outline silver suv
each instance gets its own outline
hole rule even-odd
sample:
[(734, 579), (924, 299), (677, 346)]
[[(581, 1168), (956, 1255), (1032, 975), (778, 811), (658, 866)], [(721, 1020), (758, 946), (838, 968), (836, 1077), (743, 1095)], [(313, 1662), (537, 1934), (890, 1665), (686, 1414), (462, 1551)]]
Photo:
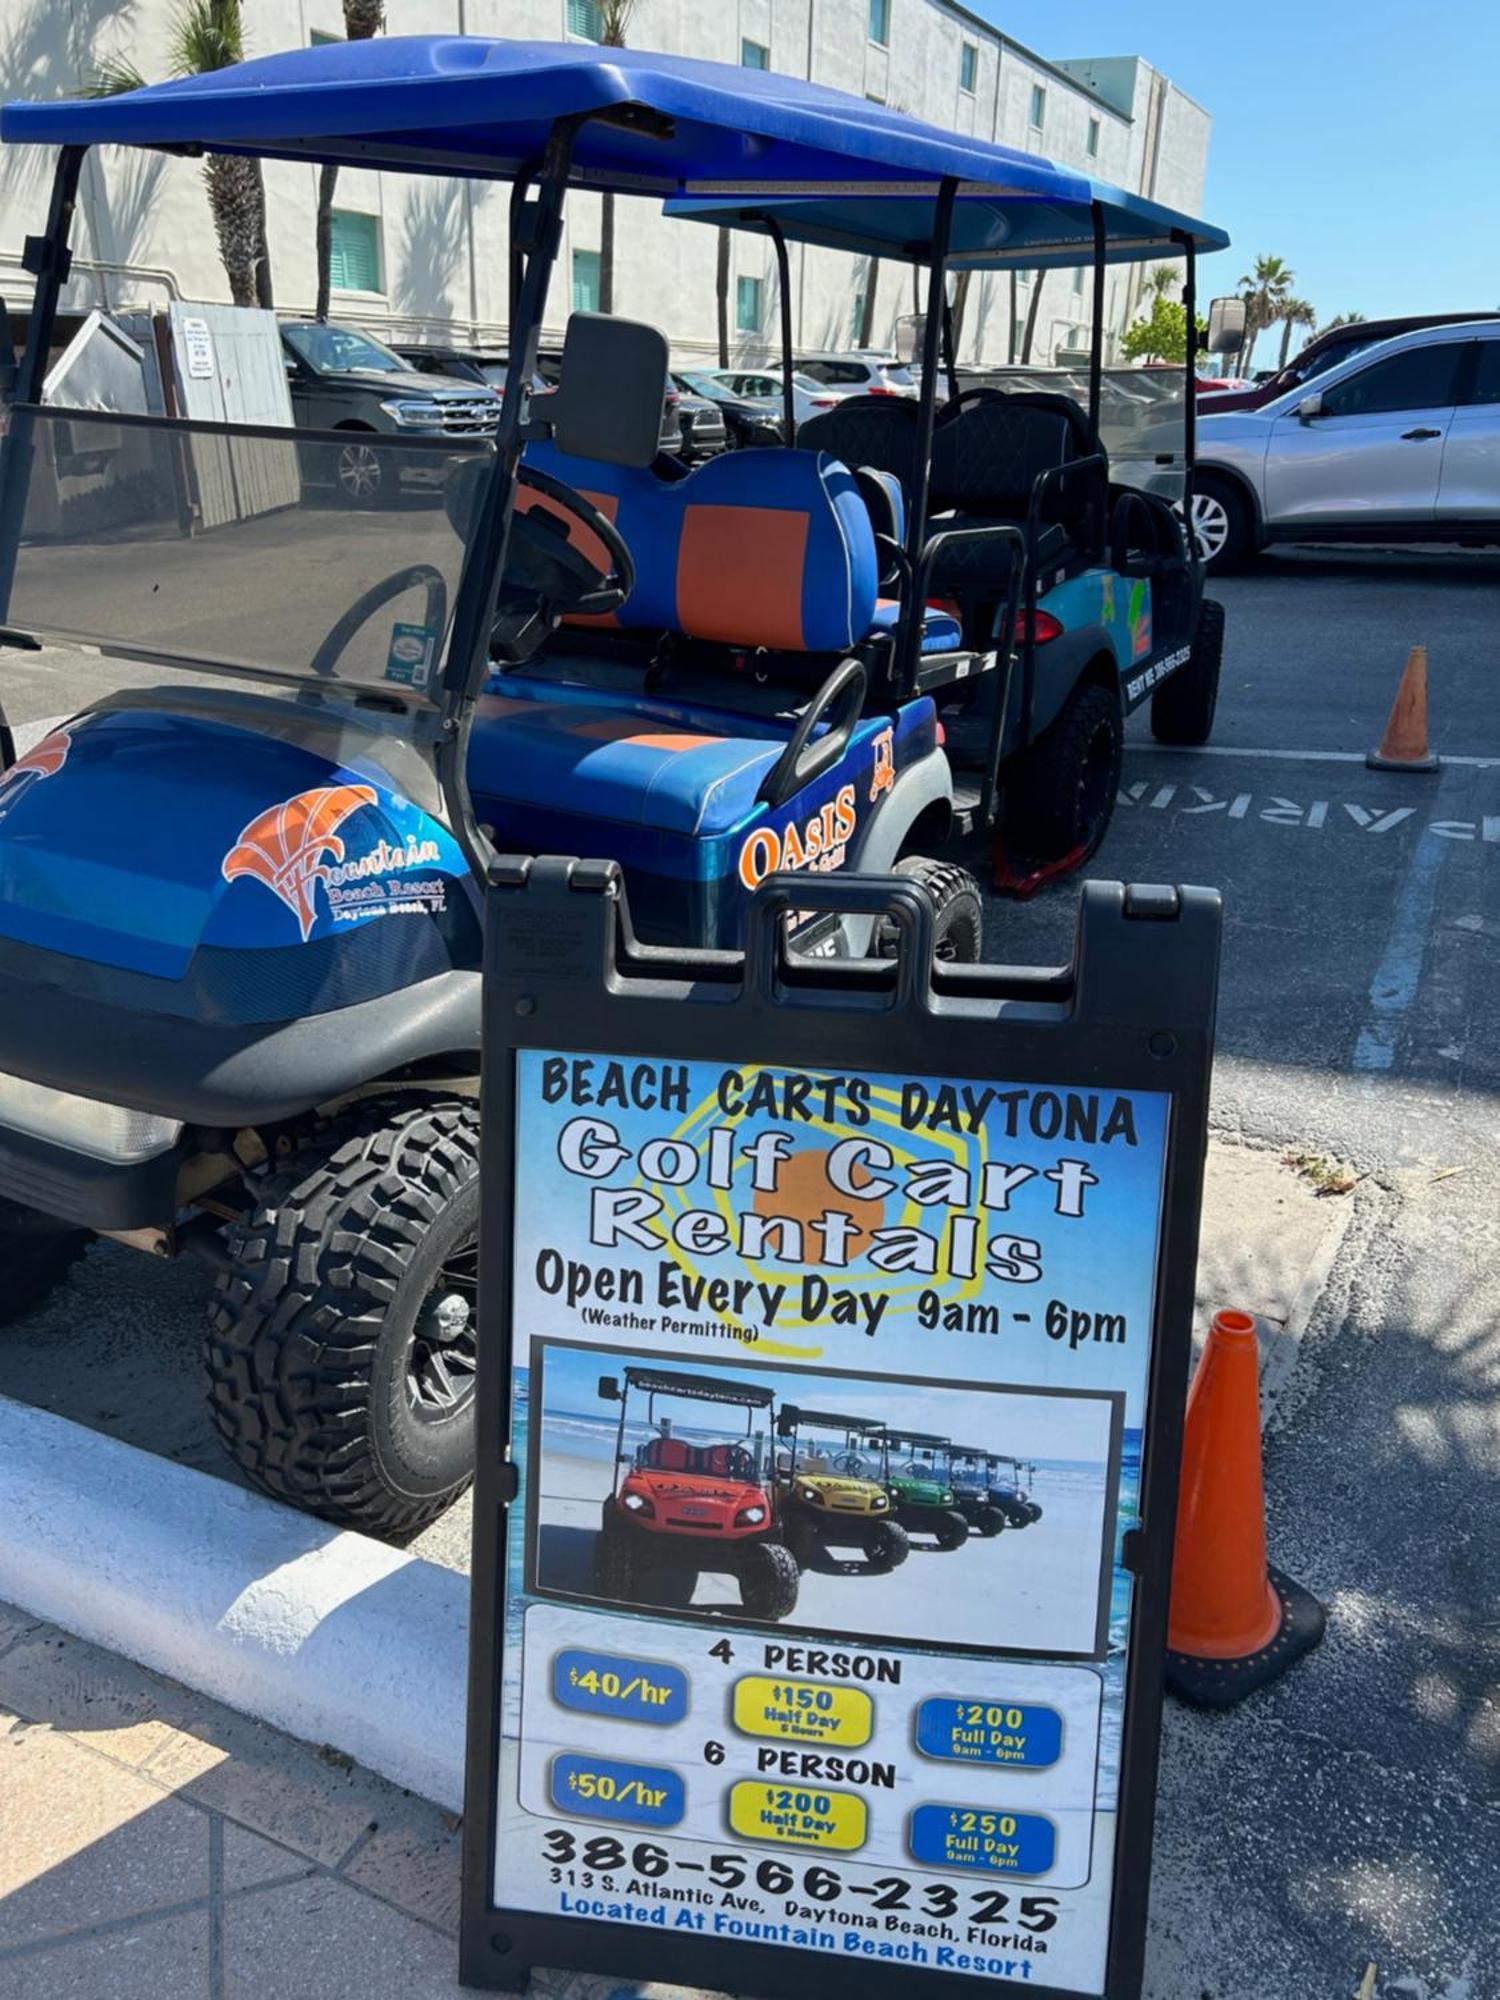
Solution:
[(1256, 410), (1199, 415), (1193, 520), (1199, 546), (1210, 568), (1228, 567), (1270, 544), (1290, 541), (1500, 544), (1500, 319), (1426, 328), (1378, 344), (1320, 376), (1314, 389), (1296, 388)]

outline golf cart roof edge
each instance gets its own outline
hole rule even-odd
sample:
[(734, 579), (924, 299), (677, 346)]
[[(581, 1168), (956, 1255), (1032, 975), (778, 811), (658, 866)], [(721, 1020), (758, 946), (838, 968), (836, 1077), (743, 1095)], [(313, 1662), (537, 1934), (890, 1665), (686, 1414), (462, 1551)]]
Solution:
[(728, 1383), (712, 1377), (628, 1366), (622, 1371), (628, 1384), (652, 1393), (672, 1393), (695, 1399), (751, 1404), (757, 1407), (767, 1407), (775, 1400), (775, 1391), (759, 1385)]

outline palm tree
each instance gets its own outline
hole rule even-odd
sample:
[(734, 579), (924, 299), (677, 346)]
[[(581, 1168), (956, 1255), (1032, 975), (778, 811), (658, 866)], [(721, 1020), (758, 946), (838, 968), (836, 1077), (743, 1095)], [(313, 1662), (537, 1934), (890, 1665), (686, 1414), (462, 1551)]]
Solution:
[[(315, 230), (317, 273), (317, 292), (315, 316), (320, 322), (327, 319), (330, 306), (332, 231), (332, 212), (339, 170), (337, 163), (326, 162), (320, 170)], [(350, 41), (373, 38), (384, 24), (384, 0), (342, 0), (346, 39)]]
[(1178, 271), (1172, 264), (1161, 264), (1152, 268), (1148, 274), (1145, 288), (1148, 294), (1155, 298), (1165, 298), (1178, 280)]
[[(260, 160), (211, 153), (204, 164), (204, 179), (221, 258), (235, 305), (270, 307), (274, 304), (267, 245), (265, 194)], [(183, 78), (225, 68), (241, 61), (244, 55), (240, 0), (183, 0), (171, 26), (168, 47), (168, 75)], [(90, 96), (110, 96), (146, 87), (146, 80), (126, 57), (108, 59), (93, 72), (85, 89)]]
[(729, 296), (731, 253), (730, 231), (721, 227), (718, 231), (718, 249), (716, 283), (718, 358), (720, 368), (729, 368)]
[[(615, 196), (607, 191), (602, 197), (600, 251), (599, 305), (602, 313), (612, 313), (614, 303)], [(607, 47), (622, 48), (626, 46), (626, 35), (636, 8), (637, 0), (599, 0), (600, 44)]]
[(1346, 326), (1365, 322), (1367, 316), (1358, 312), (1351, 312), (1335, 316), (1319, 330), (1325, 333)]
[(1035, 331), (1046, 272), (1039, 268), (1031, 272), (1031, 296), (1025, 323), (1020, 360), (1023, 366), (1030, 364)]
[(870, 349), (873, 345), (876, 297), (880, 271), (880, 261), (872, 256), (867, 259), (865, 283), (860, 320), (856, 335), (855, 346), (860, 349)]
[(1308, 301), (1289, 297), (1282, 305), (1279, 316), (1283, 324), (1283, 333), (1278, 368), (1285, 369), (1289, 358), (1291, 337), (1294, 326), (1315, 327), (1317, 323), (1316, 311)]
[(1246, 329), (1241, 351), (1242, 365), (1248, 365), (1259, 333), (1277, 322), (1281, 315), (1281, 307), (1290, 296), (1295, 274), (1281, 257), (1262, 255), (1257, 257), (1253, 272), (1239, 279), (1238, 289), (1246, 304)]

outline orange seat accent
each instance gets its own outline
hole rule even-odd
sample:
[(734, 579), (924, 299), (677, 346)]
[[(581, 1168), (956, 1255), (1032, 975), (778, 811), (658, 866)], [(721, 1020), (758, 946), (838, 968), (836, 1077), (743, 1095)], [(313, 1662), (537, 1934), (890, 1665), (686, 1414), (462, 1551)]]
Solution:
[(804, 512), (760, 507), (687, 504), (684, 512), (677, 571), (677, 613), (681, 630), (694, 636), (734, 645), (753, 632), (759, 645), (790, 650), (804, 650), (802, 595), (810, 516)]

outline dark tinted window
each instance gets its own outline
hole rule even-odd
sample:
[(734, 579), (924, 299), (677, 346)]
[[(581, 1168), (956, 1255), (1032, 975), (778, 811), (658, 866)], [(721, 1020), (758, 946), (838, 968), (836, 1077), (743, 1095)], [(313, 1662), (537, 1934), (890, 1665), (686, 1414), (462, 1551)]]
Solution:
[(1466, 401), (1474, 404), (1500, 404), (1500, 339), (1490, 339), (1479, 344), (1478, 367), (1472, 390)]
[(1332, 344), (1327, 348), (1293, 364), (1294, 379), (1307, 380), (1349, 360), (1387, 336), (1383, 335), (1361, 339), (1357, 338), (1342, 344)]
[(800, 371), (809, 375), (817, 382), (830, 385), (853, 385), (866, 383), (869, 378), (869, 368), (863, 363), (818, 359), (809, 359), (798, 363)]
[(1372, 364), (1345, 381), (1323, 391), (1324, 414), (1338, 416), (1382, 413), (1442, 406), (1453, 402), (1456, 371), (1463, 344), (1451, 341), (1417, 348)]

